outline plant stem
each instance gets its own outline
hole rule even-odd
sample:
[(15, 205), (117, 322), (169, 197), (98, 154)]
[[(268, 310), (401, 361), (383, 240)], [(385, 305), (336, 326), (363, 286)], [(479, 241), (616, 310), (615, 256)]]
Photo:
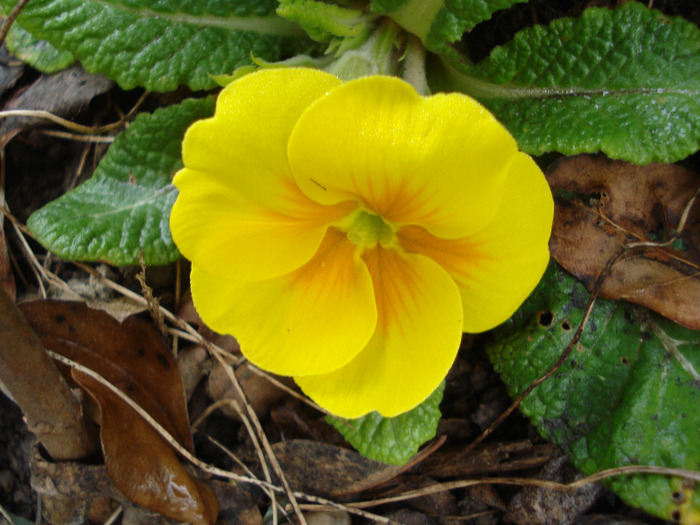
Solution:
[(408, 41), (402, 77), (406, 81), (413, 86), (420, 95), (425, 96), (430, 95), (430, 90), (427, 83), (425, 67), (426, 51), (421, 42), (416, 36), (410, 36)]
[(5, 20), (0, 28), (0, 45), (3, 43), (8, 33), (10, 28), (22, 10), (29, 0), (19, 0)]

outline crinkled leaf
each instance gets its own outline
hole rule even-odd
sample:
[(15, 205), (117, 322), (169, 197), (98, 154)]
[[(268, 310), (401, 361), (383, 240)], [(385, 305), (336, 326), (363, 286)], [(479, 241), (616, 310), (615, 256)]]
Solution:
[(363, 12), (357, 9), (352, 9), (313, 0), (279, 0), (280, 5), (276, 12), (281, 16), (298, 24), (316, 41), (327, 42), (336, 37), (350, 38), (359, 36), (367, 30), (367, 25), (363, 18)]
[(682, 18), (670, 18), (635, 2), (628, 2), (615, 9), (589, 8), (577, 19), (559, 19), (546, 26), (537, 26), (520, 31), (508, 44), (494, 49), (489, 57), (477, 65), (471, 65), (451, 50), (444, 55), (451, 65), (435, 75), (436, 85), (443, 89), (464, 91), (483, 102), (513, 133), (522, 149), (535, 156), (553, 150), (568, 154), (601, 151), (614, 158), (643, 164), (656, 161), (673, 162), (695, 152), (700, 146), (700, 29)]
[(8, 49), (14, 56), (38, 70), (44, 73), (51, 74), (69, 67), (75, 60), (72, 54), (64, 51), (60, 51), (47, 42), (36, 38), (18, 24), (14, 23), (11, 27), (7, 35), (5, 42)]
[[(564, 448), (575, 466), (586, 474), (610, 468), (632, 465), (652, 465), (700, 471), (700, 333), (686, 329), (645, 309), (628, 303), (599, 299), (578, 344), (556, 374), (537, 387), (522, 403), (521, 408), (545, 438)], [(583, 286), (553, 262), (537, 289), (510, 321), (499, 330), (496, 340), (487, 348), (490, 358), (514, 398), (553, 364), (565, 349), (582, 318), (589, 295)], [(700, 488), (677, 477), (635, 474), (607, 479), (606, 484), (627, 502), (660, 517), (683, 523), (697, 523), (700, 516)]]
[[(168, 91), (185, 84), (194, 90), (212, 88), (215, 84), (208, 74), (230, 73), (241, 65), (250, 64), (250, 55), (273, 61), (306, 49), (308, 42), (299, 27), (275, 15), (276, 2), (272, 0), (209, 0), (205, 2), (194, 2), (190, 0), (171, 0), (156, 2), (145, 0), (32, 0), (21, 12), (18, 21), (36, 37), (48, 41), (58, 49), (72, 53), (88, 71), (104, 74), (115, 80), (125, 89), (141, 86), (149, 90)], [(0, 0), (0, 7), (9, 10), (14, 6), (16, 0)]]
[(489, 19), (495, 11), (505, 9), (513, 5), (528, 1), (525, 0), (372, 0), (371, 9), (376, 13), (386, 14), (406, 30), (418, 36), (428, 48), (434, 51), (440, 51), (449, 43), (460, 39), (463, 33), (479, 23)]
[(169, 223), (170, 210), (177, 196), (177, 191), (170, 181), (175, 171), (182, 167), (180, 147), (184, 132), (193, 121), (212, 115), (215, 102), (211, 99), (192, 99), (148, 114), (139, 115), (128, 129), (118, 136), (89, 180), (32, 214), (27, 223), (30, 230), (47, 249), (66, 259), (77, 260), (105, 261), (115, 265), (136, 264), (141, 253), (146, 264), (168, 264), (180, 256), (170, 234)]
[[(159, 423), (181, 445), (189, 451), (193, 449), (182, 379), (176, 361), (160, 335), (149, 323), (133, 316), (121, 324), (105, 312), (91, 309), (84, 304), (58, 301), (33, 301), (19, 306), (45, 347), (73, 360), (96, 372), (124, 393)], [(106, 469), (115, 486), (128, 498), (138, 504), (179, 521), (201, 525), (213, 524), (216, 518), (218, 504), (211, 488), (190, 475), (166, 441), (122, 399), (102, 384), (84, 373), (73, 370), (71, 375), (100, 405), (100, 436)]]
[(421, 445), (434, 437), (441, 415), (439, 407), (443, 395), (444, 383), (442, 383), (424, 402), (408, 412), (392, 418), (385, 418), (376, 412), (354, 419), (346, 419), (328, 416), (327, 420), (341, 433), (350, 444), (366, 457), (392, 464), (405, 464), (418, 450)]

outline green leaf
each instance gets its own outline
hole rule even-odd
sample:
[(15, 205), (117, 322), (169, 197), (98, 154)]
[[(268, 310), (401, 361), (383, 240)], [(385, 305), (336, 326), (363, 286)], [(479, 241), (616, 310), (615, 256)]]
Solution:
[(8, 49), (14, 56), (38, 70), (44, 73), (51, 74), (65, 69), (75, 62), (75, 59), (71, 53), (60, 51), (44, 40), (37, 39), (19, 25), (20, 24), (14, 23), (11, 27), (7, 35), (5, 42)]
[[(575, 466), (587, 475), (605, 469), (632, 465), (653, 465), (699, 471), (700, 464), (700, 332), (688, 330), (645, 309), (627, 303), (598, 299), (578, 344), (556, 374), (534, 389), (520, 407), (544, 437), (564, 448)], [(553, 262), (539, 286), (517, 313), (498, 331), (496, 341), (487, 348), (490, 358), (514, 398), (554, 363), (564, 350), (582, 319), (589, 295), (584, 286)], [(700, 486), (686, 485), (677, 477), (635, 474), (607, 479), (606, 484), (628, 503), (660, 517), (683, 523), (697, 523), (700, 516)]]
[(400, 465), (405, 463), (414, 455), (422, 444), (434, 437), (441, 415), (439, 407), (443, 395), (444, 381), (424, 402), (408, 412), (392, 418), (385, 418), (376, 412), (354, 419), (344, 419), (331, 416), (327, 416), (327, 421), (335, 427), (353, 447), (366, 457), (387, 463)]
[(524, 151), (536, 155), (549, 151), (571, 154), (602, 151), (611, 157), (643, 164), (656, 161), (673, 162), (695, 152), (700, 146), (700, 30), (693, 24), (681, 18), (669, 18), (638, 3), (628, 2), (615, 9), (589, 8), (577, 19), (559, 19), (546, 26), (531, 27), (518, 33), (509, 44), (494, 49), (489, 57), (477, 65), (471, 65), (451, 50), (442, 55), (451, 64), (433, 78), (440, 89), (464, 91), (481, 101), (509, 128)]
[(368, 30), (367, 23), (363, 18), (363, 12), (357, 9), (351, 9), (314, 0), (279, 0), (280, 5), (276, 11), (279, 15), (300, 25), (308, 34), (313, 39), (320, 42), (328, 42), (335, 37), (350, 38), (357, 37)]
[(446, 44), (460, 39), (465, 31), (486, 20), (490, 19), (493, 13), (519, 3), (525, 2), (528, 0), (373, 0), (371, 4), (371, 10), (377, 13), (386, 14), (406, 30), (418, 36), (431, 51), (439, 51), (445, 48)]
[(128, 129), (117, 137), (89, 180), (32, 214), (26, 224), (40, 243), (52, 252), (67, 260), (103, 261), (116, 265), (137, 264), (140, 253), (147, 265), (166, 264), (178, 259), (179, 253), (171, 237), (169, 226), (170, 211), (177, 195), (177, 189), (170, 183), (173, 173), (182, 167), (180, 147), (183, 135), (188, 126), (196, 120), (212, 116), (214, 109), (214, 99), (189, 99), (180, 104), (157, 110), (152, 114), (140, 114)]
[[(215, 84), (209, 75), (233, 72), (237, 67), (251, 63), (250, 55), (274, 61), (308, 48), (308, 42), (299, 27), (275, 15), (276, 0), (210, 0), (203, 2), (188, 0), (163, 0), (156, 2), (148, 0), (33, 0), (21, 11), (18, 21), (36, 37), (48, 41), (58, 49), (72, 53), (88, 71), (103, 74), (115, 80), (125, 89), (142, 86), (149, 90), (166, 91), (185, 84), (194, 90), (213, 88)], [(16, 0), (0, 0), (0, 7), (8, 10), (14, 6)]]

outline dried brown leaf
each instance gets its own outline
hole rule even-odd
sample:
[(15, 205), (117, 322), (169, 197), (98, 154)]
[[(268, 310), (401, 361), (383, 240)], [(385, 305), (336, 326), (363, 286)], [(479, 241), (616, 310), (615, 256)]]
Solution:
[(16, 298), (16, 287), (5, 234), (4, 233), (4, 216), (0, 216), (0, 285), (8, 294), (13, 300)]
[(105, 464), (110, 477), (123, 495), (137, 504), (171, 518), (197, 525), (214, 524), (218, 511), (218, 503), (211, 489), (202, 481), (190, 476), (174, 452), (154, 430), (120, 398), (105, 386), (88, 376), (74, 371), (74, 377), (99, 403), (102, 415), (101, 436)]
[(403, 467), (391, 465), (368, 459), (356, 452), (336, 446), (310, 440), (288, 440), (274, 444), (272, 448), (291, 486), (298, 490), (330, 498), (335, 498), (369, 489), (390, 480), (403, 471)]
[[(46, 347), (87, 367), (101, 375), (144, 409), (182, 445), (189, 450), (193, 449), (182, 382), (176, 362), (159, 334), (148, 323), (133, 317), (121, 323), (102, 311), (93, 310), (81, 303), (53, 301), (36, 301), (21, 305), (22, 311)], [(124, 495), (138, 504), (172, 518), (197, 524), (212, 524), (216, 518), (216, 499), (209, 488), (189, 475), (165, 440), (113, 392), (100, 383), (84, 374), (74, 371), (73, 376), (100, 404), (101, 422), (100, 432), (106, 467), (115, 484)]]
[(423, 465), (423, 473), (436, 478), (465, 478), (487, 474), (505, 474), (520, 470), (530, 469), (540, 467), (561, 453), (555, 445), (547, 444), (534, 445), (528, 440), (513, 442), (503, 442), (489, 443), (473, 449), (465, 449), (461, 447), (439, 451), (427, 458)]
[[(94, 75), (86, 72), (78, 66), (73, 67), (52, 75), (42, 75), (32, 84), (14, 96), (5, 106), (4, 110), (17, 109), (27, 109), (48, 111), (62, 117), (69, 118), (83, 110), (93, 98), (108, 91), (115, 83), (103, 75)], [(23, 130), (46, 124), (46, 120), (27, 117), (10, 117), (0, 123), (0, 147), (4, 147), (19, 133)]]
[[(622, 299), (645, 306), (689, 328), (700, 329), (700, 208), (700, 198), (693, 200), (700, 185), (700, 175), (675, 165), (655, 164), (639, 166), (594, 155), (580, 155), (561, 159), (548, 170), (548, 179), (554, 193), (556, 206), (551, 246), (552, 255), (562, 266), (582, 281), (590, 290), (609, 261), (618, 253), (631, 246), (620, 260), (613, 265), (602, 286), (601, 297)], [(686, 207), (689, 211), (683, 231), (678, 231)]]
[[(506, 522), (522, 525), (546, 525), (552, 523), (563, 525), (569, 525), (578, 522), (580, 516), (593, 505), (602, 492), (602, 486), (598, 484), (588, 484), (573, 492), (566, 492), (532, 486), (526, 487), (511, 500), (506, 514), (504, 518)], [(536, 478), (564, 483), (568, 483), (583, 477), (567, 461), (567, 457), (560, 457), (553, 460), (542, 469)]]

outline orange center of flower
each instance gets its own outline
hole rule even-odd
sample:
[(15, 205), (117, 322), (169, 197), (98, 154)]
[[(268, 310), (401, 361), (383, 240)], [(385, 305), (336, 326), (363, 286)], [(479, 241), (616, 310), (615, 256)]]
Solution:
[(378, 244), (385, 246), (391, 244), (395, 238), (394, 230), (390, 225), (386, 223), (380, 215), (364, 211), (357, 211), (350, 216), (346, 223), (346, 227), (341, 227), (347, 234), (348, 239), (354, 244), (359, 245), (366, 248), (370, 248)]

